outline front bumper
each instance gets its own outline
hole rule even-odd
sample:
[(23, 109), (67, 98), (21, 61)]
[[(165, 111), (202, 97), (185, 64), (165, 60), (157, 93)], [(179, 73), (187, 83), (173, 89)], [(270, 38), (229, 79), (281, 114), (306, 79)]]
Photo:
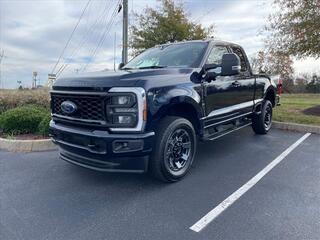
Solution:
[(60, 158), (71, 163), (94, 170), (110, 172), (144, 172), (147, 170), (148, 162), (148, 157), (152, 150), (154, 136), (154, 132), (142, 133), (130, 133), (112, 134), (107, 131), (83, 129), (84, 128), (76, 128), (54, 123), (55, 122), (51, 121), (49, 131), (50, 136), (53, 142), (60, 146)]

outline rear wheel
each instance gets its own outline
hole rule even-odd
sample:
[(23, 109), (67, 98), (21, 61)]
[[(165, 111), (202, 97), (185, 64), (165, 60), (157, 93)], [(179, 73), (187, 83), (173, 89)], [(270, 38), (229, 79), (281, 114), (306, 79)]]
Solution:
[(150, 161), (150, 170), (153, 176), (160, 180), (167, 182), (174, 182), (179, 180), (187, 174), (193, 162), (196, 149), (196, 135), (192, 124), (187, 119), (179, 117), (168, 116), (161, 121), (156, 131), (156, 137), (155, 148), (153, 151)]
[(261, 109), (261, 113), (253, 116), (252, 121), (252, 125), (253, 131), (257, 134), (266, 134), (270, 129), (272, 125), (272, 113), (273, 115), (272, 108), (272, 104), (269, 100), (265, 100), (262, 105)]

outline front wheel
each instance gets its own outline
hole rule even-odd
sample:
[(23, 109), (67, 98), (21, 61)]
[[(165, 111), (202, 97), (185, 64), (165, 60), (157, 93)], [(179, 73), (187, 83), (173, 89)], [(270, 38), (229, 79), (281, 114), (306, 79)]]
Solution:
[(196, 134), (193, 125), (187, 119), (179, 117), (168, 116), (161, 120), (156, 131), (156, 140), (153, 152), (150, 161), (150, 170), (153, 176), (162, 181), (169, 182), (174, 182), (179, 180), (187, 174), (193, 162), (196, 150)]
[(273, 107), (271, 102), (269, 100), (265, 100), (262, 105), (261, 108), (261, 113), (253, 116), (252, 121), (252, 127), (255, 133), (258, 134), (266, 134), (270, 129), (272, 125), (272, 113), (273, 115), (272, 107)]

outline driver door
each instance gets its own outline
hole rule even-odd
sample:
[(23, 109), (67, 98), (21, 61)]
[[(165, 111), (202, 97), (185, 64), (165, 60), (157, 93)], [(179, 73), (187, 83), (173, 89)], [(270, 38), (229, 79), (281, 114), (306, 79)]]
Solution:
[[(235, 116), (239, 113), (234, 113), (233, 108), (236, 105), (241, 103), (241, 99), (238, 98), (238, 88), (234, 86), (234, 78), (227, 76), (219, 76), (213, 81), (204, 83), (205, 102), (205, 106), (206, 116), (214, 119), (223, 116), (228, 116), (230, 115)], [(229, 53), (227, 46), (221, 46), (217, 45), (212, 48), (207, 60), (205, 64), (221, 64), (223, 54)], [(218, 68), (213, 70), (220, 72), (222, 68)]]

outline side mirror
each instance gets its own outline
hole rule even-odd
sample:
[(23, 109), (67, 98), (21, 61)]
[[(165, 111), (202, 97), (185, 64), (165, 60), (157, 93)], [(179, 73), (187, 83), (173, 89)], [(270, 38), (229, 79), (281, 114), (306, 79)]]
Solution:
[(224, 54), (222, 58), (221, 69), (221, 76), (230, 76), (239, 74), (241, 69), (240, 60), (238, 56), (236, 54), (232, 53), (226, 53), (228, 54)]
[(196, 72), (193, 72), (190, 77), (190, 80), (194, 83), (201, 83), (202, 81), (201, 71), (200, 73)]
[(216, 69), (220, 67), (221, 69), (221, 66), (216, 64), (205, 64), (202, 68), (200, 72), (193, 72), (190, 77), (190, 80), (195, 83), (200, 83), (204, 80), (208, 82), (211, 82), (213, 79), (214, 81), (216, 77), (220, 75), (220, 73), (217, 73), (213, 71), (209, 71)]
[(203, 72), (205, 73), (204, 80), (208, 82), (214, 81), (216, 78), (216, 77), (220, 75), (220, 70), (218, 69), (222, 67), (221, 66), (216, 64), (205, 64), (203, 68)]
[(199, 83), (204, 79), (205, 81), (210, 82), (216, 79), (217, 76), (230, 76), (239, 74), (241, 69), (240, 60), (238, 56), (236, 54), (232, 53), (227, 53), (222, 56), (222, 59), (221, 64), (205, 64), (199, 73), (195, 72), (190, 77), (192, 82)]
[(123, 62), (118, 65), (118, 69), (121, 70), (123, 66), (124, 68), (125, 64)]

